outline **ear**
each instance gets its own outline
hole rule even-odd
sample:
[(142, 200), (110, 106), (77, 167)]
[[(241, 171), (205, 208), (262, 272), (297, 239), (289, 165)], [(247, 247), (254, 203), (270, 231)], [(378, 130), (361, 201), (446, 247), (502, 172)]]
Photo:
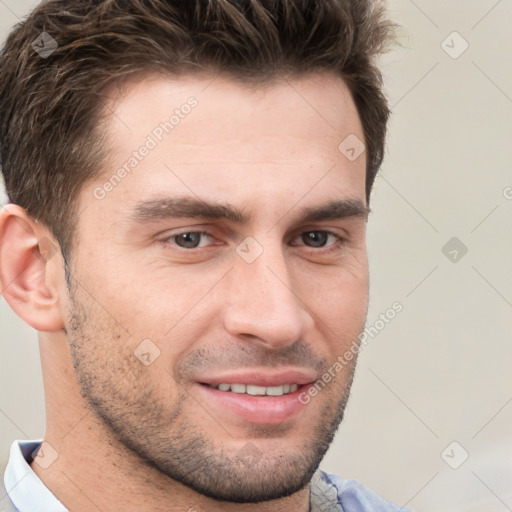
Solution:
[(60, 310), (57, 277), (61, 272), (47, 272), (49, 265), (58, 264), (58, 243), (54, 241), (48, 230), (30, 217), (22, 207), (13, 204), (9, 204), (0, 209), (0, 290), (2, 295), (17, 315), (36, 330), (50, 332), (59, 330), (63, 328), (63, 317)]

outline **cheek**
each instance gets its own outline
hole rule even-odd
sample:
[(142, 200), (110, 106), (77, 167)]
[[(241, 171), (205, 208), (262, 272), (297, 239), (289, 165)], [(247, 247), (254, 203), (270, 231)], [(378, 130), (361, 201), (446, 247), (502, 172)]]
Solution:
[(319, 266), (299, 270), (295, 273), (297, 286), (300, 291), (300, 298), (312, 304), (321, 305), (325, 311), (337, 311), (350, 309), (357, 310), (365, 307), (368, 299), (369, 283), (368, 267), (364, 258), (358, 259), (353, 258), (343, 262), (343, 265), (335, 266)]
[(349, 343), (357, 337), (363, 329), (366, 317), (368, 301), (367, 293), (363, 292), (362, 290), (351, 292), (347, 289), (338, 291), (338, 293), (330, 293), (325, 299), (325, 308), (319, 311), (319, 315), (329, 328), (327, 331), (330, 339), (336, 337), (337, 343)]
[(341, 349), (355, 340), (363, 329), (366, 318), (368, 303), (368, 274), (366, 265), (359, 265), (352, 268), (335, 268), (319, 273), (303, 283), (300, 297), (307, 297), (304, 301), (305, 307), (313, 313), (317, 319), (316, 323), (319, 330), (323, 331), (326, 338)]

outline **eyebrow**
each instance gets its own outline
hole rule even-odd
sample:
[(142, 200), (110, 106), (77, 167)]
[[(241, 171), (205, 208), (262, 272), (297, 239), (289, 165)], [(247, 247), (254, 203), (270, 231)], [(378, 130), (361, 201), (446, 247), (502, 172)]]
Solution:
[[(223, 219), (238, 224), (247, 224), (251, 217), (245, 212), (227, 203), (213, 203), (195, 198), (181, 197), (183, 198), (164, 198), (142, 201), (136, 204), (131, 213), (130, 218), (133, 222), (144, 224), (160, 220), (175, 218), (196, 218), (216, 220)], [(302, 223), (349, 218), (360, 218), (366, 221), (371, 210), (359, 199), (345, 199), (341, 200), (334, 200), (319, 206), (299, 208), (296, 223)]]

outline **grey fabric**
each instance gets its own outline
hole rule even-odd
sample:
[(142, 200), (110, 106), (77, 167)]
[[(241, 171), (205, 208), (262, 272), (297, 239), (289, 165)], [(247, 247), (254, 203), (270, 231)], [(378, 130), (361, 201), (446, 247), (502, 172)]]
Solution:
[(338, 500), (338, 489), (324, 477), (324, 473), (320, 470), (317, 470), (312, 477), (310, 488), (310, 512), (344, 512)]

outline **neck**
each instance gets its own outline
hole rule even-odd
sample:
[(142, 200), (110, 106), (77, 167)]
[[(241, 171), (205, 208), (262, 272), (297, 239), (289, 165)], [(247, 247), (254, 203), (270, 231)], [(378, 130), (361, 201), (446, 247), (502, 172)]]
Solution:
[(75, 428), (66, 435), (49, 428), (45, 440), (58, 452), (58, 458), (49, 468), (44, 469), (33, 461), (32, 468), (40, 479), (67, 508), (74, 512), (88, 512), (92, 510), (98, 510), (102, 512), (118, 512), (121, 504), (124, 512), (140, 512), (150, 510), (154, 512), (175, 512), (208, 510), (214, 512), (255, 511), (306, 512), (309, 507), (309, 486), (290, 497), (257, 504), (245, 504), (218, 502), (197, 493), (185, 486), (173, 480), (142, 461), (139, 457), (107, 434), (97, 436), (99, 432), (91, 413), (77, 424)]

